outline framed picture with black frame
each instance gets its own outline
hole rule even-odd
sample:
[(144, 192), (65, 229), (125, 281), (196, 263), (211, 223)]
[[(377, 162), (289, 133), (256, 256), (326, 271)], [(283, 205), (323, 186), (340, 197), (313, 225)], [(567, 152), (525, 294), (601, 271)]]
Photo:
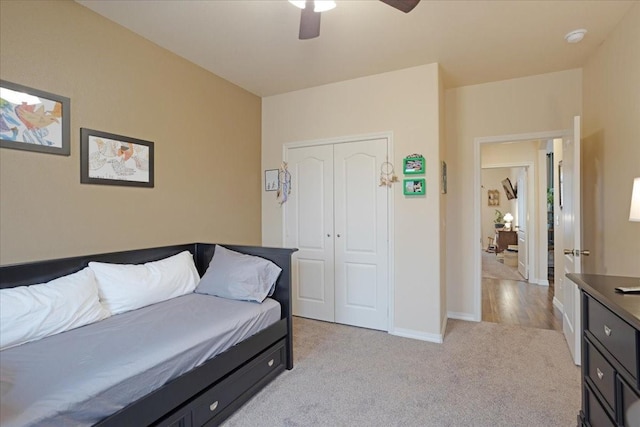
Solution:
[(0, 79), (0, 147), (5, 148), (68, 156), (70, 155), (70, 99), (65, 97)]
[(154, 146), (153, 142), (138, 139), (90, 129), (81, 128), (81, 145), (80, 149), (81, 171), (81, 183), (154, 188)]
[(509, 178), (507, 177), (506, 179), (502, 180), (502, 184), (508, 200), (516, 199), (517, 198), (517, 194), (513, 187)]

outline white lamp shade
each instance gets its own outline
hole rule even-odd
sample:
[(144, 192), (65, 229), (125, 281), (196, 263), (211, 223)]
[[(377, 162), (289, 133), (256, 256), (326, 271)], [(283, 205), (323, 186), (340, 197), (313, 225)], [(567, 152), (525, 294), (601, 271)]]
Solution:
[(514, 218), (512, 214), (510, 213), (506, 213), (503, 218), (505, 222), (510, 223), (512, 222)]
[(636, 177), (634, 180), (632, 193), (630, 210), (629, 217), (629, 221), (640, 222), (640, 177)]

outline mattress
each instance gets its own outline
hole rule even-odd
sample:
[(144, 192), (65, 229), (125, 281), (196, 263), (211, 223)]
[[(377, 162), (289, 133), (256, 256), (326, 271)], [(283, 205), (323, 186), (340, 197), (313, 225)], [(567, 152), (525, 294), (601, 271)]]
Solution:
[(267, 299), (262, 304), (230, 300), (207, 295), (189, 294), (177, 298), (111, 317), (99, 322), (9, 349), (0, 351), (0, 423), (3, 427), (20, 426), (58, 426), (62, 425), (85, 426), (92, 425), (159, 387), (279, 320), (282, 313), (278, 301)]

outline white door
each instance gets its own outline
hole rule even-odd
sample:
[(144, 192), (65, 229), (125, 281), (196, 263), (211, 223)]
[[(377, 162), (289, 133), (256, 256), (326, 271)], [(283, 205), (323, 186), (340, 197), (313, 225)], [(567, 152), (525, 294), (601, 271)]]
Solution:
[(387, 155), (387, 139), (363, 141), (287, 149), (287, 160), (291, 177), (291, 194), (285, 206), (285, 246), (298, 248), (292, 259), (293, 315), (382, 330), (388, 330), (388, 258), (387, 187), (378, 187), (380, 168)]
[(387, 284), (388, 280), (388, 261), (387, 202), (388, 190), (386, 186), (379, 186), (380, 165), (386, 160), (387, 152), (386, 139), (367, 141), (334, 145), (334, 160), (335, 254), (335, 322), (381, 330), (387, 330), (388, 318), (387, 310), (388, 298)]
[(526, 168), (522, 168), (518, 173), (517, 182), (517, 187), (518, 191), (517, 198), (518, 220), (518, 226), (519, 226), (517, 234), (518, 242), (518, 271), (523, 277), (523, 278), (528, 280), (528, 249), (527, 226), (528, 217), (527, 204), (527, 199), (528, 195), (527, 188), (527, 174), (528, 172)]
[(293, 314), (320, 320), (334, 321), (334, 259), (333, 220), (334, 216), (333, 199), (333, 147), (329, 145), (289, 149), (287, 155), (288, 166), (291, 174), (291, 193), (285, 206), (285, 246), (299, 248), (293, 257), (292, 269), (293, 295)]
[[(564, 274), (573, 273), (581, 273), (581, 229), (580, 166), (580, 117), (576, 116), (574, 120), (573, 137), (563, 138), (562, 171), (559, 177), (562, 204), (564, 247), (563, 268)], [(580, 294), (577, 285), (565, 277), (563, 288), (563, 331), (575, 364), (580, 365), (581, 343)]]

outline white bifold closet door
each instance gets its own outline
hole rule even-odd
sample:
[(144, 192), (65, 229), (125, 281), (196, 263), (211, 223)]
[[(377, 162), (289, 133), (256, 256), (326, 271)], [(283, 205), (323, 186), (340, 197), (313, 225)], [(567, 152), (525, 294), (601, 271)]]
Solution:
[(292, 190), (289, 200), (285, 205), (285, 244), (300, 249), (294, 257), (293, 274), (293, 313), (299, 316), (382, 330), (388, 329), (388, 187), (379, 187), (380, 167), (387, 157), (387, 139), (372, 140), (288, 149), (287, 159), (292, 177)]

